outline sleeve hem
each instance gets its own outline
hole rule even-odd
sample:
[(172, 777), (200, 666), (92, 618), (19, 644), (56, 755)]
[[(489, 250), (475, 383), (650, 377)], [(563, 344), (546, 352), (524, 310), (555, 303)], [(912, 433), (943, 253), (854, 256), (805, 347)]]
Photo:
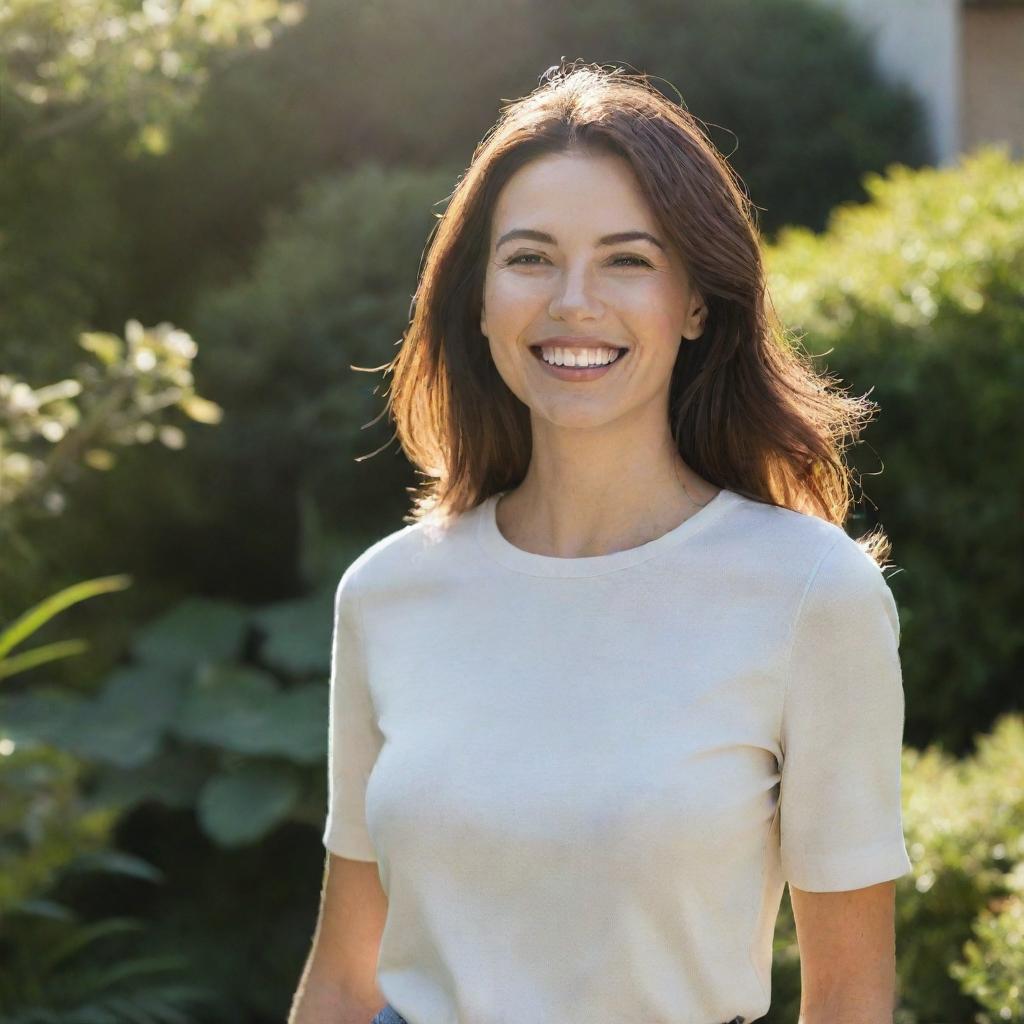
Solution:
[(376, 851), (369, 839), (350, 833), (344, 836), (333, 834), (329, 830), (322, 836), (322, 843), (329, 852), (341, 857), (363, 861), (377, 862), (378, 858)]
[(814, 892), (835, 892), (862, 888), (905, 876), (914, 870), (901, 835), (897, 840), (886, 840), (852, 849), (824, 852), (806, 863), (795, 865), (784, 865), (784, 876), (791, 887)]

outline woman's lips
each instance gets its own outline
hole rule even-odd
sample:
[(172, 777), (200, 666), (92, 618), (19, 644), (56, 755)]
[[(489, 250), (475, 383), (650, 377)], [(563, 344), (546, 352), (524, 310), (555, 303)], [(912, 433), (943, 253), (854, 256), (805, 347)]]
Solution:
[(630, 349), (621, 350), (616, 359), (607, 364), (584, 367), (559, 366), (546, 362), (543, 358), (540, 348), (531, 348), (532, 352), (543, 369), (556, 378), (561, 380), (575, 382), (585, 382), (603, 377), (629, 356)]

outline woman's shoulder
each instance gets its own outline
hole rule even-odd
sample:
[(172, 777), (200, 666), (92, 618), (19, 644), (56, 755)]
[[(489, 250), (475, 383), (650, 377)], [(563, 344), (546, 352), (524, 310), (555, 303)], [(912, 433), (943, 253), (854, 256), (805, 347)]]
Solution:
[(428, 516), (394, 530), (371, 543), (350, 562), (341, 579), (339, 587), (351, 592), (362, 592), (368, 589), (377, 591), (412, 585), (428, 576), (435, 575), (445, 567), (450, 569), (460, 561), (460, 552), (467, 536), (470, 513), (444, 525)]
[(760, 565), (806, 583), (816, 576), (826, 576), (840, 584), (844, 581), (855, 587), (874, 584), (882, 574), (881, 568), (863, 544), (840, 526), (826, 519), (786, 507), (778, 506), (742, 496), (732, 522), (735, 543), (745, 545)]

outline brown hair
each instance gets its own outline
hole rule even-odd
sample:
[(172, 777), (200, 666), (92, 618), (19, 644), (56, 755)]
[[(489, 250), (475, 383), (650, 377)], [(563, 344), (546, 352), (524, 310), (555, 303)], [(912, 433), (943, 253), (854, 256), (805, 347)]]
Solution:
[[(495, 492), (517, 486), (526, 475), (532, 446), (529, 410), (506, 386), (494, 364), (479, 322), (493, 211), (499, 192), (516, 171), (541, 155), (574, 151), (615, 154), (629, 161), (656, 219), (680, 255), (708, 310), (702, 338), (681, 345), (671, 381), (669, 413), (674, 439), (685, 462), (708, 481), (760, 501), (815, 515), (843, 526), (852, 501), (851, 476), (843, 451), (874, 415), (877, 403), (839, 391), (836, 379), (820, 374), (780, 321), (767, 291), (758, 230), (743, 183), (687, 110), (658, 92), (643, 74), (626, 73), (622, 68), (574, 62), (549, 70), (533, 93), (505, 105), (497, 123), (482, 139), (430, 236), (401, 349), (383, 371), (394, 374), (387, 404), (405, 454), (425, 476), (407, 523), (429, 516), (445, 521), (475, 506)], [(881, 532), (858, 541), (879, 564), (889, 555), (889, 541)]]

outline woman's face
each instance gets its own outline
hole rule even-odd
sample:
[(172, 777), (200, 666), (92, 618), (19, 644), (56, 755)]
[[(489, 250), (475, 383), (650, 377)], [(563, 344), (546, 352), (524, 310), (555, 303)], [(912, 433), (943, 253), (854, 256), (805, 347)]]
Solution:
[[(665, 424), (671, 375), (682, 337), (697, 339), (703, 331), (702, 299), (690, 286), (685, 269), (655, 221), (628, 162), (616, 155), (547, 154), (517, 171), (499, 195), (493, 215), (480, 324), (497, 368), (510, 390), (539, 418), (563, 427), (596, 427), (636, 413), (653, 413)], [(602, 344), (630, 349), (599, 375), (590, 370), (590, 379), (562, 379), (549, 369), (530, 348), (557, 335), (588, 339), (585, 345), (565, 345), (576, 351)], [(636, 237), (604, 242), (606, 236), (646, 232), (657, 241)], [(550, 237), (506, 237), (524, 229)]]

